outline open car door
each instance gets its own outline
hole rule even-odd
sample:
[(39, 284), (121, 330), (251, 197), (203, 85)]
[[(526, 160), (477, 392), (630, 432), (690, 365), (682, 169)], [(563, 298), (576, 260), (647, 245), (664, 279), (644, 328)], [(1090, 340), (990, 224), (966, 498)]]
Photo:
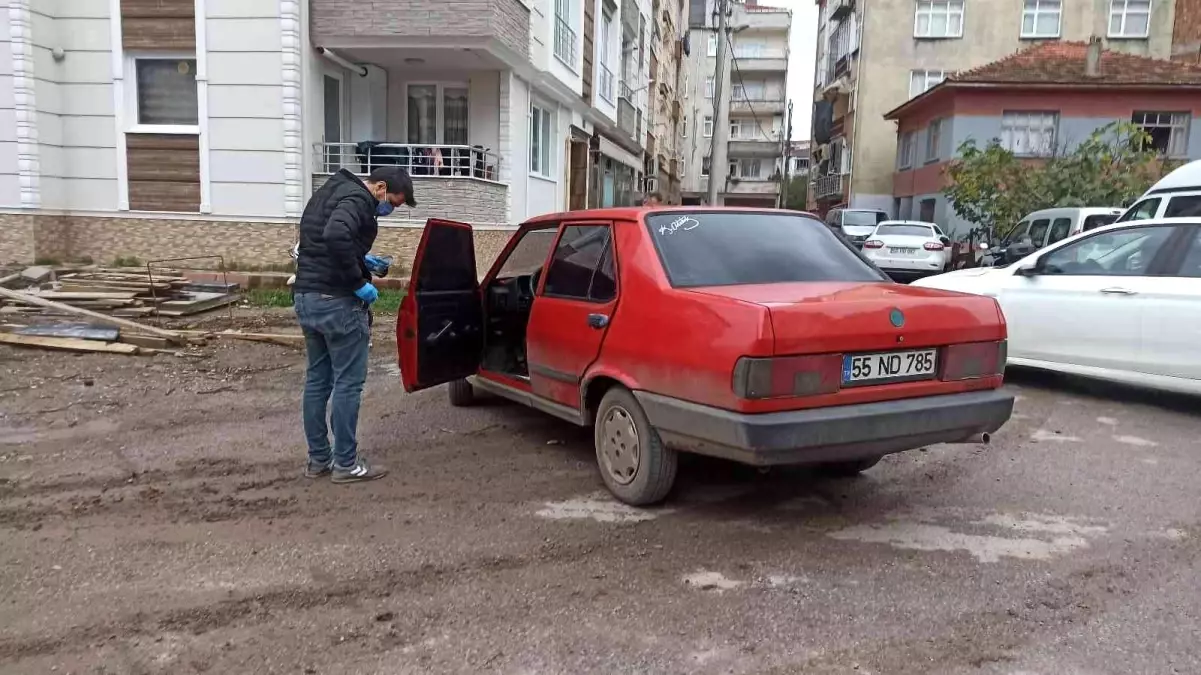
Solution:
[(397, 324), (398, 358), (405, 391), (413, 392), (473, 375), (478, 371), (483, 343), (483, 312), (475, 259), (472, 230), (469, 224), (429, 218), (417, 249), (407, 293), (400, 306)]

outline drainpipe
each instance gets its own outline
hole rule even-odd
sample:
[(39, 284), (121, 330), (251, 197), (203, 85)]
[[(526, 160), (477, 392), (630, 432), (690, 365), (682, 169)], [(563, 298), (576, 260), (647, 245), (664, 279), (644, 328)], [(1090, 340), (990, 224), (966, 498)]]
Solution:
[(366, 77), (369, 71), (366, 67), (352, 62), (346, 59), (328, 48), (316, 47), (317, 52), (329, 60), (357, 74), (362, 77)]
[(866, 42), (868, 19), (868, 8), (871, 0), (860, 0), (863, 10), (859, 22), (859, 53), (856, 66), (855, 88), (852, 94), (855, 114), (852, 120), (854, 127), (852, 136), (851, 157), (851, 165), (847, 175), (846, 204), (850, 207), (851, 188), (853, 180), (855, 163), (854, 156), (857, 152), (861, 125), (859, 121), (859, 95), (862, 82), (863, 63), (866, 59)]

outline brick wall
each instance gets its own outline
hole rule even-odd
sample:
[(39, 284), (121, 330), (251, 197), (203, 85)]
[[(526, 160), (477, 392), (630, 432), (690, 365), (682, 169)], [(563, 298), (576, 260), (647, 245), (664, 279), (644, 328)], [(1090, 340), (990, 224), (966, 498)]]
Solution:
[(446, 37), (451, 39), (494, 38), (525, 59), (529, 56), (529, 10), (518, 0), (392, 0), (386, 3), (375, 0), (312, 0), (310, 11), (312, 40), (316, 43), (322, 38), (341, 37)]
[(1186, 2), (1182, 0), (1176, 3), (1173, 34), (1172, 59), (1201, 62), (1201, 2), (1190, 0)]
[[(400, 207), (386, 221), (406, 221), (423, 224), (428, 218), (440, 218), (465, 222), (475, 225), (508, 225), (506, 214), (507, 187), (501, 184), (484, 181), (460, 178), (414, 177), (414, 190), (418, 204), (417, 208)], [(327, 175), (314, 175), (313, 180), (314, 192), (328, 179)]]
[[(90, 259), (98, 263), (110, 263), (119, 258), (136, 258), (141, 261), (204, 255), (221, 255), (230, 267), (252, 268), (268, 265), (283, 265), (291, 262), (289, 252), (297, 237), (296, 228), (293, 224), (102, 217), (80, 217), (48, 215), (0, 214), (0, 263), (30, 263), (37, 259), (71, 260)], [(381, 255), (392, 255), (403, 269), (409, 269), (422, 233), (419, 227), (382, 227), (373, 250)], [(478, 270), (484, 274), (513, 234), (513, 230), (478, 230), (474, 234)], [(198, 268), (214, 267), (216, 262), (198, 261), (187, 266)]]

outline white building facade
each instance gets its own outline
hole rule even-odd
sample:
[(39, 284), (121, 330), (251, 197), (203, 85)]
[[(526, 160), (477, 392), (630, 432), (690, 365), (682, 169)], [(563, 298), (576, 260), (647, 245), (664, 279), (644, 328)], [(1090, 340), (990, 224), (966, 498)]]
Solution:
[(249, 266), (285, 262), (300, 213), (315, 187), (341, 167), (363, 175), (379, 165), (399, 164), (412, 172), (419, 207), (385, 220), (376, 250), (407, 258), (428, 216), (466, 221), (475, 225), (481, 266), (488, 264), (515, 225), (533, 215), (605, 203), (602, 165), (606, 159), (630, 170), (629, 202), (643, 182), (650, 63), (646, 34), (653, 0), (414, 0), (386, 4), (364, 0), (0, 0), (0, 137), (0, 262), (40, 259), (146, 260), (203, 255), (223, 255), (225, 263)]

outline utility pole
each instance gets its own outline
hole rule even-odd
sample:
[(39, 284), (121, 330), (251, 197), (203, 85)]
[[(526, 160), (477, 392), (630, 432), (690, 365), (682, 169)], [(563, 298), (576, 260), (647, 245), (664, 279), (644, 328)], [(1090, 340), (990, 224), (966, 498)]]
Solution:
[(716, 64), (714, 78), (714, 124), (710, 152), (710, 170), (707, 200), (709, 205), (718, 205), (718, 196), (727, 181), (728, 164), (729, 100), (724, 94), (730, 68), (728, 17), (729, 13), (728, 0), (716, 0), (716, 12), (718, 16), (716, 55)]
[(778, 208), (785, 208), (787, 205), (787, 195), (791, 180), (790, 166), (791, 144), (792, 125), (793, 115), (793, 102), (789, 101), (787, 108), (787, 119), (785, 135), (783, 139), (782, 154), (782, 178)]

